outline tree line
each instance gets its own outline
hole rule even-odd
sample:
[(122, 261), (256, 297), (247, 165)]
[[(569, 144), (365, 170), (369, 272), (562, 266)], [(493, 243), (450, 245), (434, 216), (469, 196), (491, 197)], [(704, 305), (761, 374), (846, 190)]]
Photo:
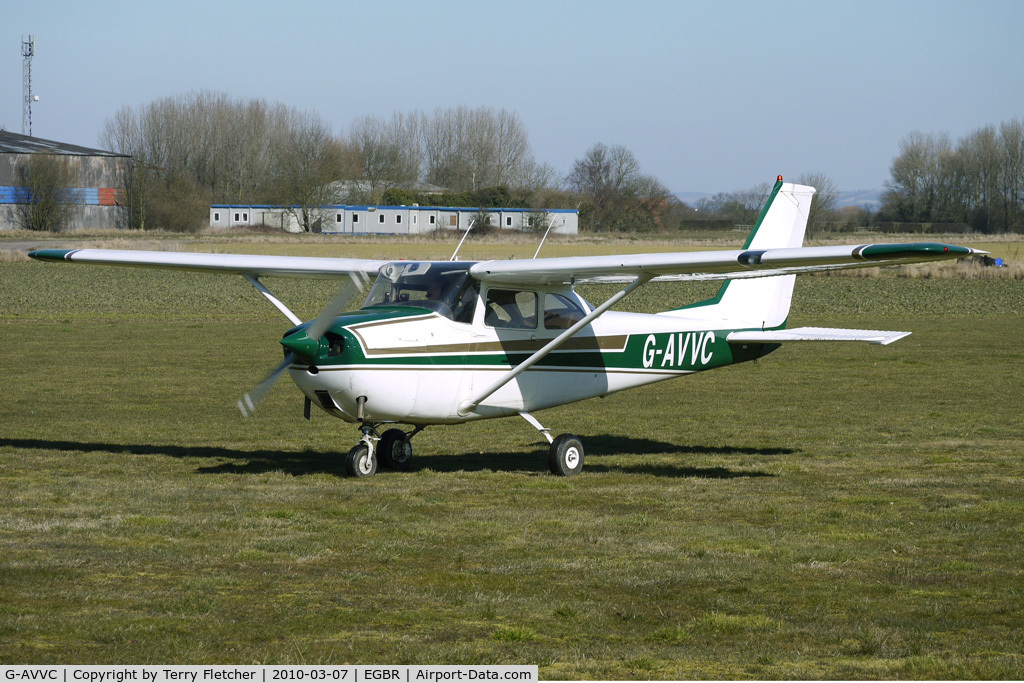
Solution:
[[(730, 228), (736, 226), (754, 226), (774, 187), (774, 183), (764, 182), (746, 189), (716, 194), (711, 197), (702, 199), (696, 205), (694, 215), (685, 222), (685, 226), (695, 230), (701, 227), (716, 228)], [(802, 174), (793, 179), (795, 183), (816, 188), (808, 219), (807, 234), (812, 235), (825, 232), (844, 231), (853, 228), (850, 218), (838, 209), (838, 191), (832, 179), (826, 173), (818, 171)]]
[[(564, 176), (535, 160), (526, 127), (515, 113), (486, 107), (456, 107), (359, 117), (339, 136), (319, 115), (258, 99), (241, 99), (206, 91), (163, 98), (134, 108), (124, 106), (105, 122), (99, 138), (102, 147), (127, 156), (122, 182), (125, 198), (118, 219), (120, 228), (192, 231), (206, 224), (210, 204), (270, 204), (294, 207), (297, 219), (308, 231), (316, 221), (317, 207), (339, 203), (369, 203), (579, 209), (581, 230), (617, 232), (661, 232), (685, 229), (723, 229), (754, 224), (770, 192), (771, 183), (714, 195), (690, 206), (680, 201), (654, 176), (644, 173), (635, 155), (624, 146), (594, 143)], [(948, 135), (913, 133), (901, 141), (879, 212), (837, 207), (838, 191), (826, 173), (803, 174), (794, 181), (817, 187), (808, 226), (808, 234), (871, 227), (897, 229), (935, 223), (988, 232), (1023, 229), (1024, 214), (1024, 123), (1015, 120), (996, 126), (985, 126), (952, 145)], [(37, 186), (52, 186), (55, 171), (37, 163)], [(34, 228), (59, 224), (61, 212), (53, 210), (45, 221), (23, 221)], [(32, 182), (33, 169), (25, 166), (25, 186)]]
[(356, 119), (345, 134), (336, 136), (318, 115), (259, 100), (241, 100), (217, 93), (203, 92), (164, 98), (136, 108), (124, 107), (105, 122), (99, 141), (105, 148), (129, 156), (123, 183), (127, 198), (121, 219), (122, 227), (191, 230), (204, 223), (210, 203), (271, 204), (294, 206), (300, 223), (309, 229), (317, 206), (336, 203), (406, 203), (579, 209), (585, 230), (648, 231), (668, 228), (683, 206), (655, 177), (643, 173), (633, 153), (621, 146), (593, 145), (564, 178), (549, 165), (536, 162), (525, 126), (515, 113), (486, 107), (444, 107), (431, 112), (397, 112), (388, 118), (369, 115)]
[(900, 142), (898, 155), (893, 160), (879, 216), (880, 220), (897, 222), (961, 224), (979, 232), (1021, 232), (1024, 228), (1024, 120), (1014, 119), (997, 125), (986, 125), (961, 138), (954, 144), (947, 133), (912, 133)]
[[(298, 221), (308, 229), (314, 222), (315, 207), (336, 203), (366, 203), (477, 206), (481, 208), (567, 208), (579, 210), (581, 230), (617, 232), (661, 232), (682, 229), (719, 228), (753, 224), (772, 185), (716, 195), (693, 208), (680, 201), (655, 176), (644, 173), (636, 156), (624, 146), (594, 143), (563, 177), (549, 165), (536, 162), (525, 126), (515, 113), (486, 107), (450, 107), (427, 111), (397, 112), (388, 117), (369, 115), (354, 120), (345, 134), (335, 136), (319, 116), (259, 100), (238, 100), (222, 94), (205, 92), (165, 98), (137, 108), (123, 108), (104, 125), (100, 144), (132, 158), (126, 169), (125, 186), (128, 196), (123, 222), (126, 227), (145, 228), (193, 229), (203, 223), (210, 203), (276, 204), (296, 207)], [(811, 232), (822, 229), (834, 216), (836, 190), (825, 174), (802, 175), (801, 179), (820, 188), (811, 221)]]

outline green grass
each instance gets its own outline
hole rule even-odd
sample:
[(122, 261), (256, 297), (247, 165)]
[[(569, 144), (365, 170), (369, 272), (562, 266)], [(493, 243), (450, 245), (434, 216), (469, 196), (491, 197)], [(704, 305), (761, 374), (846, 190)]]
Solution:
[[(356, 429), (321, 413), (304, 422), (299, 392), (282, 381), (250, 422), (239, 418), (234, 402), (281, 358), (277, 340), (289, 324), (240, 278), (15, 262), (0, 267), (0, 663), (536, 663), (547, 679), (808, 678), (1021, 679), (1024, 654), (1019, 635), (1024, 593), (1022, 421), (1024, 282), (806, 277), (799, 280), (791, 323), (912, 330), (914, 335), (891, 346), (793, 344), (760, 361), (540, 413), (545, 426), (582, 435), (588, 455), (583, 475), (566, 481), (547, 474), (544, 442), (518, 418), (428, 429), (416, 437), (415, 470), (358, 480), (343, 478), (340, 455), (356, 441)], [(268, 285), (303, 317), (311, 317), (331, 294), (331, 284), (273, 279)], [(705, 296), (715, 288), (652, 284), (627, 301), (635, 310), (657, 310)]]

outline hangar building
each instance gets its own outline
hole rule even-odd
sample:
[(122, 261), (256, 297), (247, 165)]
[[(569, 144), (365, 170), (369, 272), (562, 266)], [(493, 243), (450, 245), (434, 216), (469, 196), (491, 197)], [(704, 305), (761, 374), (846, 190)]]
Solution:
[(80, 206), (80, 210), (75, 211), (63, 229), (104, 229), (117, 227), (116, 213), (123, 194), (121, 190), (124, 164), (128, 157), (116, 153), (33, 137), (0, 130), (0, 230), (18, 229), (17, 207), (30, 202), (31, 191), (21, 185), (19, 170), (35, 155), (56, 155), (67, 161), (71, 166), (75, 184), (69, 191), (72, 202)]

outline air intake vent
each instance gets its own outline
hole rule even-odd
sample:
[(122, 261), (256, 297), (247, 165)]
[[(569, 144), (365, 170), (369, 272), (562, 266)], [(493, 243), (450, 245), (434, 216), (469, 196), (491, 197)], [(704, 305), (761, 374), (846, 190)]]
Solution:
[(339, 408), (327, 390), (317, 390), (315, 393), (323, 409), (329, 411), (338, 410)]

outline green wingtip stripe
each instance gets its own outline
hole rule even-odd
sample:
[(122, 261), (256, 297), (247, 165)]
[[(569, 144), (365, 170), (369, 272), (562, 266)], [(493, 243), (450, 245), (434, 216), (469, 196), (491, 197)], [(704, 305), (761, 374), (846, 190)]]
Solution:
[(861, 257), (867, 259), (880, 259), (908, 257), (934, 254), (939, 257), (957, 257), (969, 255), (973, 252), (970, 248), (939, 243), (911, 243), (909, 244), (879, 244), (866, 246), (860, 252)]
[(70, 260), (66, 257), (78, 250), (58, 249), (40, 249), (31, 252), (27, 255), (31, 258), (44, 261), (61, 261)]

